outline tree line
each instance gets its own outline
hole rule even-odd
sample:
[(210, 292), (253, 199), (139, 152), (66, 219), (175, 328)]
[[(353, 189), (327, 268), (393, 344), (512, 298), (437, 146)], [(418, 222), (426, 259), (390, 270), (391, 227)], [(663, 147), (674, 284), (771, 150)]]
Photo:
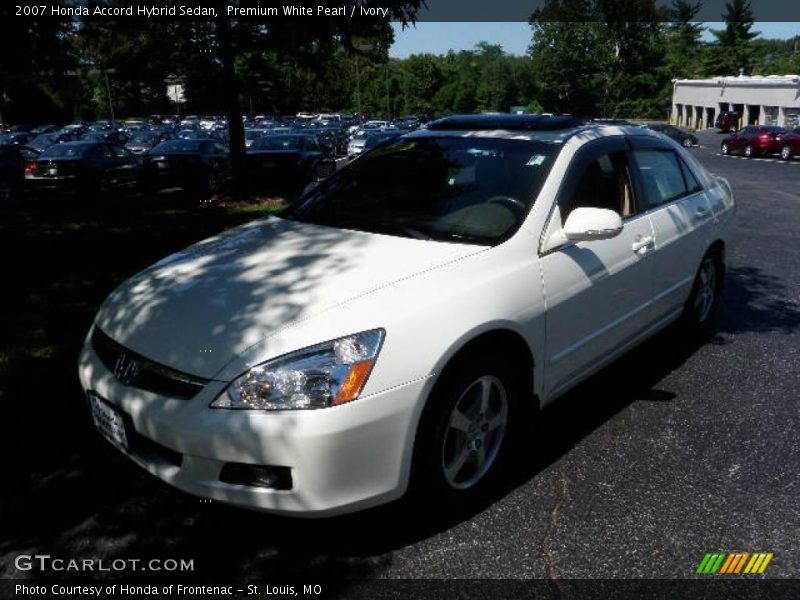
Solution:
[[(726, 25), (705, 42), (703, 27), (694, 21), (701, 2), (675, 0), (666, 8), (652, 0), (549, 0), (530, 17), (531, 39), (528, 54), (514, 57), (488, 41), (447, 55), (415, 54), (401, 60), (388, 57), (394, 37), (390, 19), (412, 26), (421, 0), (386, 2), (391, 8), (390, 18), (367, 20), (284, 19), (189, 21), (73, 18), (65, 20), (11, 17), (12, 6), (0, 8), (0, 36), (6, 49), (0, 67), (0, 119), (16, 123), (56, 122), (110, 117), (109, 94), (117, 118), (180, 112), (197, 114), (214, 113), (291, 114), (301, 111), (342, 110), (377, 116), (419, 115), (425, 117), (461, 112), (502, 111), (521, 106), (529, 110), (590, 116), (658, 118), (667, 115), (674, 79), (743, 74), (800, 73), (800, 36), (789, 40), (758, 39), (749, 0), (730, 0), (722, 17)], [(175, 105), (167, 95), (167, 83), (182, 84), (186, 101)], [(116, 0), (93, 1), (107, 5), (125, 4)]]

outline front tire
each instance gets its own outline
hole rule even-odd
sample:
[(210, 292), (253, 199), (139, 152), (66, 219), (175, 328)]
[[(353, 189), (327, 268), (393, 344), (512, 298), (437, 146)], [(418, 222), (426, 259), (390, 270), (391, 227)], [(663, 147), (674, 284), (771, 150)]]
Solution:
[(748, 144), (744, 149), (744, 153), (745, 157), (749, 158), (753, 158), (754, 154), (754, 150), (752, 146)]
[(783, 145), (780, 152), (780, 156), (782, 160), (786, 160), (787, 161), (791, 159), (792, 157), (791, 149), (789, 145)]
[(684, 138), (683, 142), (683, 146), (688, 148), (693, 146), (693, 142), (692, 141), (690, 138)]
[(412, 466), (412, 493), (427, 503), (432, 499), (435, 504), (446, 507), (471, 503), (481, 499), (504, 469), (512, 444), (514, 428), (513, 424), (518, 412), (522, 389), (520, 378), (511, 365), (487, 353), (480, 353), (460, 360), (446, 371), (437, 385), (425, 409), (418, 429)]
[(721, 146), (721, 153), (724, 155), (729, 155), (730, 151), (729, 147), (727, 143), (723, 143)]

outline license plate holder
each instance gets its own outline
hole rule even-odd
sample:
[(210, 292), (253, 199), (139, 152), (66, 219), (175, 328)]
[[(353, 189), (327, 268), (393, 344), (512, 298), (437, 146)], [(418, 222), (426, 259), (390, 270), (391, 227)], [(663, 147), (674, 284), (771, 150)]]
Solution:
[(123, 413), (115, 408), (95, 394), (89, 394), (89, 401), (94, 423), (99, 432), (110, 442), (125, 452), (129, 452), (129, 443), (125, 425), (125, 419)]

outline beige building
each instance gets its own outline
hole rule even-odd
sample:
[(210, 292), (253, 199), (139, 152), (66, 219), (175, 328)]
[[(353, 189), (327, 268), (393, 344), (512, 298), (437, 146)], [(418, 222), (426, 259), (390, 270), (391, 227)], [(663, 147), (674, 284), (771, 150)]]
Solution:
[(800, 127), (800, 75), (772, 75), (768, 76), (745, 76), (719, 77), (697, 80), (678, 79), (673, 81), (674, 87), (672, 103), (671, 122), (680, 126), (699, 129), (713, 127), (717, 116), (723, 111), (737, 111), (740, 115), (739, 127), (752, 124), (778, 125), (790, 128)]

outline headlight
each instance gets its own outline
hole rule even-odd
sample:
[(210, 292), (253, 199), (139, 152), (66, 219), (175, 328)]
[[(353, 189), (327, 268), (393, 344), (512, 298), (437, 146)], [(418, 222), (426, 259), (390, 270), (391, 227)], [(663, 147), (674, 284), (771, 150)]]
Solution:
[(296, 351), (253, 367), (232, 382), (211, 404), (212, 408), (276, 410), (322, 408), (342, 404), (356, 399), (363, 388), (378, 356), (385, 334), (384, 329), (377, 329), (334, 340)]

